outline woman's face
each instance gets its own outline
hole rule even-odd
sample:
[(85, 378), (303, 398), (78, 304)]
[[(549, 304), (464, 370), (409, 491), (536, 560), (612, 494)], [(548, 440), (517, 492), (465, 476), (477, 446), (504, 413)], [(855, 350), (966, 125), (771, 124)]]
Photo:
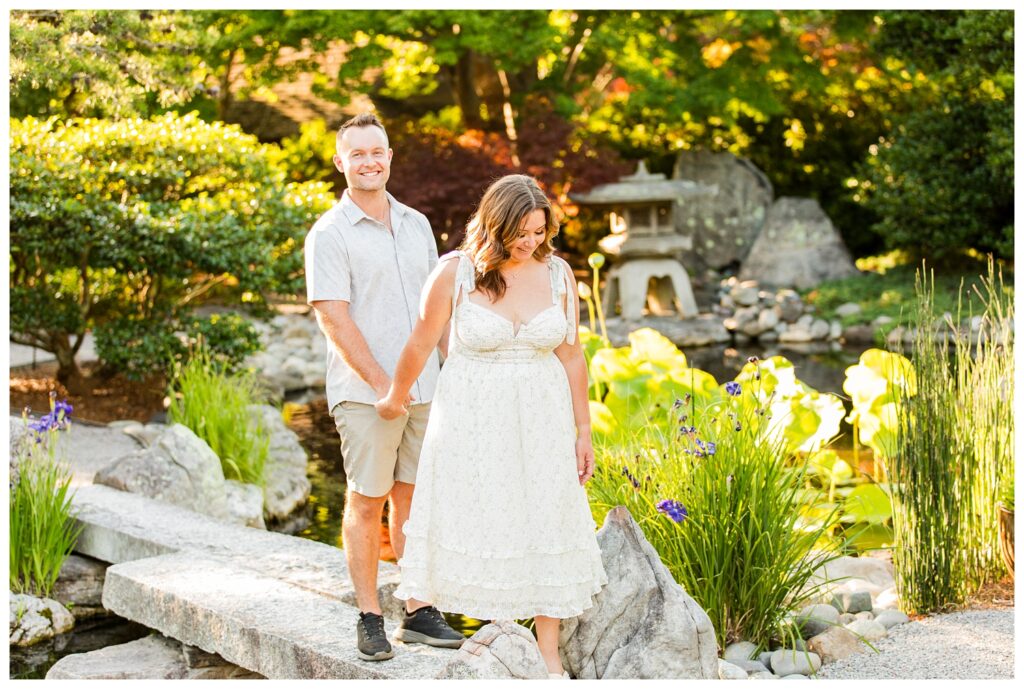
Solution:
[(536, 249), (544, 242), (547, 231), (547, 224), (544, 209), (535, 209), (525, 216), (520, 224), (518, 237), (511, 248), (511, 260), (524, 261), (531, 258)]

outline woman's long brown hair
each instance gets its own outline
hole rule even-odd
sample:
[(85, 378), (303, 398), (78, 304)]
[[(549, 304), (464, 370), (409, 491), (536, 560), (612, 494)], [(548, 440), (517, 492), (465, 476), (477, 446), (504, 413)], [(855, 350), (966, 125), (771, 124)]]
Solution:
[(508, 285), (498, 269), (510, 256), (512, 247), (520, 237), (522, 220), (532, 212), (539, 209), (544, 211), (546, 226), (545, 238), (532, 255), (542, 260), (554, 252), (552, 241), (559, 231), (559, 225), (549, 201), (534, 178), (526, 175), (515, 174), (503, 177), (491, 184), (484, 194), (477, 210), (468, 223), (465, 237), (459, 249), (469, 256), (474, 266), (476, 286), (484, 291), (494, 302), (502, 297)]

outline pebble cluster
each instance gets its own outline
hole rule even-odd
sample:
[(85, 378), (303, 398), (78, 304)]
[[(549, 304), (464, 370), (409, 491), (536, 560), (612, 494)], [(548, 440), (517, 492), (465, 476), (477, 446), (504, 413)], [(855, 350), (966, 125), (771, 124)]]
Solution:
[(326, 341), (320, 330), (312, 311), (305, 313), (282, 313), (267, 321), (253, 321), (265, 349), (248, 357), (243, 365), (254, 369), (263, 380), (271, 392), (281, 399), (286, 393), (314, 388), (324, 388), (326, 384)]
[(909, 616), (897, 609), (898, 601), (891, 572), (891, 564), (881, 559), (843, 557), (827, 566), (827, 578), (839, 585), (826, 587), (827, 592), (818, 597), (831, 600), (807, 605), (790, 618), (796, 642), (759, 652), (757, 645), (749, 641), (735, 642), (726, 647), (719, 661), (720, 679), (806, 679), (817, 674), (822, 667), (872, 650), (874, 642), (887, 637), (890, 629), (909, 621)]
[(760, 287), (756, 281), (750, 280), (740, 281), (734, 276), (721, 281), (718, 293), (718, 302), (713, 308), (715, 314), (723, 319), (723, 323), (739, 345), (755, 339), (762, 343), (782, 342), (787, 343), (803, 343), (817, 341), (838, 340), (842, 334), (842, 327), (839, 321), (828, 321), (815, 316), (814, 307), (804, 303), (798, 293), (792, 289), (768, 290)]

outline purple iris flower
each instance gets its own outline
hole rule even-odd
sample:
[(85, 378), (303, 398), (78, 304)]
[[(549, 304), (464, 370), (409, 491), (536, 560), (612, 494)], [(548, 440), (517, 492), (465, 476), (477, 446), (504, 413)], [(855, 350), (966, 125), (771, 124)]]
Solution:
[(73, 410), (73, 406), (66, 401), (54, 401), (52, 410), (38, 420), (30, 424), (29, 428), (36, 433), (36, 442), (40, 442), (43, 434), (47, 433), (54, 430), (61, 430), (70, 427), (70, 416)]
[(727, 393), (733, 396), (738, 396), (741, 392), (742, 389), (740, 383), (733, 381), (729, 381), (731, 382), (726, 383), (725, 388)]
[(716, 444), (710, 441), (706, 442), (702, 441), (702, 440), (698, 438), (694, 441), (700, 449), (700, 454), (711, 456), (716, 453)]
[(657, 511), (667, 516), (676, 523), (682, 523), (687, 516), (687, 510), (681, 503), (675, 500), (667, 499), (659, 502), (656, 506)]

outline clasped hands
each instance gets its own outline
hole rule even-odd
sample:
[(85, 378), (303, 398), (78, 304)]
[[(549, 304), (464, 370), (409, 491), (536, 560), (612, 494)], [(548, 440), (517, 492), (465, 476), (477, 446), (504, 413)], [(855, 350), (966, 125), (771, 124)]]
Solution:
[[(406, 395), (404, 402), (400, 402), (391, 395), (390, 386), (378, 401), (374, 405), (377, 412), (380, 417), (385, 420), (392, 420), (404, 415), (408, 415), (409, 411), (408, 407), (415, 400), (412, 395)], [(382, 393), (378, 390), (379, 395)]]

